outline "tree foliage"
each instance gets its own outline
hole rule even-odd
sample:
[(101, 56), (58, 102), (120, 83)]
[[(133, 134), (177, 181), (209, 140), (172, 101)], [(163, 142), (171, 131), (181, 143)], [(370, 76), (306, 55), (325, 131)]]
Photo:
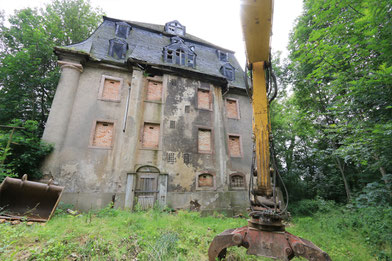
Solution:
[(350, 199), (353, 193), (365, 195), (372, 184), (384, 192), (384, 200), (390, 197), (392, 165), (392, 2), (385, 0), (334, 0), (328, 1), (304, 0), (304, 14), (299, 18), (291, 36), (289, 48), (290, 53), (288, 62), (284, 67), (282, 76), (292, 87), (292, 93), (272, 106), (274, 135), (285, 177), (291, 189), (300, 193), (292, 196), (306, 198), (316, 195), (342, 202)]
[(102, 11), (91, 6), (89, 1), (81, 0), (55, 0), (41, 10), (29, 8), (18, 10), (8, 18), (9, 25), (4, 24), (4, 14), (0, 14), (0, 117), (0, 124), (10, 123), (13, 119), (34, 120), (38, 122), (40, 132), (42, 132), (51, 104), (60, 74), (56, 64), (57, 59), (53, 52), (53, 47), (66, 45), (82, 41), (88, 37), (101, 21)]
[(0, 182), (7, 176), (18, 176), (20, 177), (24, 174), (28, 174), (30, 179), (36, 179), (41, 178), (42, 174), (39, 168), (45, 156), (51, 152), (52, 146), (40, 140), (38, 133), (38, 122), (29, 120), (23, 122), (20, 120), (15, 120), (10, 124), (8, 124), (8, 128), (4, 126), (1, 126), (0, 131)]

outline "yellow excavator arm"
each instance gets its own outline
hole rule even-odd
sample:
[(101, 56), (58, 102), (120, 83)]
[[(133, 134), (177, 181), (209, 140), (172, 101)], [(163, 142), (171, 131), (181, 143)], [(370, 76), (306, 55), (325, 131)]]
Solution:
[(273, 0), (243, 0), (241, 3), (241, 20), (246, 49), (247, 65), (252, 70), (253, 80), (253, 91), (252, 102), (254, 119), (253, 122), (253, 130), (255, 141), (255, 146), (257, 173), (257, 186), (256, 190), (258, 195), (265, 196), (271, 196), (272, 192), (270, 173), (269, 132), (270, 134), (269, 111), (265, 73), (265, 68), (269, 60), (270, 50), (270, 44), (272, 28), (273, 4)]
[(246, 49), (246, 53), (247, 59), (250, 64), (269, 61), (271, 35), (272, 29), (273, 7), (273, 0), (241, 0), (241, 21), (244, 38)]
[[(277, 169), (273, 169), (274, 182), (271, 181), (270, 158), (274, 159), (274, 154), (270, 155), (270, 146), (271, 128), (269, 120), (269, 99), (268, 94), (272, 84), (271, 79), (275, 79), (270, 65), (270, 41), (272, 26), (273, 0), (241, 0), (241, 20), (246, 48), (247, 62), (247, 69), (251, 71), (252, 84), (252, 91), (247, 93), (252, 95), (254, 147), (254, 158), (250, 177), (251, 181), (256, 177), (256, 186), (250, 185), (251, 202), (248, 225), (240, 228), (227, 230), (216, 236), (209, 247), (208, 253), (210, 261), (224, 258), (228, 247), (235, 246), (242, 246), (247, 248), (247, 254), (283, 260), (289, 260), (296, 256), (300, 256), (310, 260), (330, 261), (330, 257), (310, 241), (298, 237), (287, 232), (282, 221), (286, 216), (285, 209), (281, 209), (281, 205), (277, 203), (276, 197), (277, 191), (276, 176), (279, 175)], [(248, 75), (245, 80), (247, 85)], [(276, 81), (274, 83), (276, 91)]]

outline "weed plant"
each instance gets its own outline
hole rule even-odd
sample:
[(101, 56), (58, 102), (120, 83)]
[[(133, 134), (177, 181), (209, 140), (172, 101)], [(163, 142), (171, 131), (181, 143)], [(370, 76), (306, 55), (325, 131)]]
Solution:
[[(207, 260), (207, 253), (209, 245), (215, 236), (227, 229), (241, 227), (247, 224), (247, 220), (239, 218), (229, 218), (217, 213), (211, 216), (201, 217), (200, 213), (184, 211), (173, 212), (157, 208), (146, 211), (139, 210), (134, 212), (115, 209), (108, 207), (98, 211), (92, 211), (75, 216), (70, 215), (60, 209), (52, 219), (44, 225), (36, 223), (29, 227), (26, 222), (15, 226), (8, 223), (0, 224), (0, 260), (149, 260)], [(341, 221), (346, 218), (339, 208), (326, 215), (321, 213), (310, 217), (294, 217), (287, 230), (292, 233), (310, 240), (330, 254), (332, 260), (375, 260), (382, 257), (375, 254), (369, 241), (359, 231), (351, 228), (355, 225), (344, 225), (349, 223)], [(227, 260), (270, 260), (247, 255), (245, 248), (232, 247), (228, 251)]]

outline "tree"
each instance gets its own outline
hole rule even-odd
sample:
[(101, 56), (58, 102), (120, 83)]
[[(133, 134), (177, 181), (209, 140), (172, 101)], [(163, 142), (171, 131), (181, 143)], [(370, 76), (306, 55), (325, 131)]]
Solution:
[[(291, 36), (289, 62), (286, 68), (286, 79), (293, 87), (293, 94), (289, 99), (279, 100), (285, 114), (278, 117), (291, 117), (295, 121), (287, 132), (283, 127), (284, 135), (274, 135), (282, 138), (280, 150), (284, 153), (290, 152), (291, 156), (281, 160), (286, 172), (293, 174), (292, 161), (304, 173), (293, 176), (300, 177), (301, 184), (308, 183), (307, 187), (325, 198), (341, 201), (345, 197), (349, 202), (352, 193), (363, 189), (370, 182), (382, 182), (388, 186), (392, 169), (392, 47), (392, 2), (385, 0), (342, 0), (321, 1), (317, 0), (304, 0), (304, 14), (299, 18)], [(289, 149), (292, 144), (294, 149)]]
[[(0, 98), (0, 123), (4, 124), (9, 123), (14, 119), (33, 120), (37, 121), (39, 126), (39, 133), (42, 133), (60, 75), (59, 70), (56, 65), (57, 59), (53, 52), (54, 46), (61, 46), (82, 41), (88, 37), (101, 21), (102, 11), (91, 6), (89, 1), (81, 0), (55, 0), (40, 10), (28, 8), (16, 11), (8, 20), (10, 27), (5, 26), (3, 22), (0, 23)], [(4, 21), (4, 15), (0, 15), (0, 21)]]
[(2, 125), (0, 127), (0, 182), (7, 176), (18, 176), (20, 177), (24, 174), (28, 174), (30, 179), (37, 179), (41, 178), (42, 174), (39, 168), (41, 163), (46, 155), (48, 155), (52, 150), (52, 146), (40, 140), (38, 133), (38, 122), (29, 120), (23, 122), (20, 120), (15, 120), (6, 126)]

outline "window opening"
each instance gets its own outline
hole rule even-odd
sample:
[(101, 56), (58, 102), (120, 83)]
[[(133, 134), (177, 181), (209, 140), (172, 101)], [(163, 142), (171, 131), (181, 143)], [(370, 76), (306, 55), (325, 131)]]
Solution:
[(173, 59), (173, 51), (171, 50), (167, 50), (167, 62), (168, 62), (172, 63)]
[(115, 100), (119, 100), (120, 96), (120, 91), (121, 81), (117, 80), (110, 79), (108, 78), (104, 78), (103, 88), (101, 96), (102, 99)]
[(128, 38), (128, 37), (131, 27), (129, 24), (122, 22), (117, 22), (116, 25), (116, 29), (115, 33), (117, 37), (124, 38), (124, 39)]
[(194, 67), (194, 55), (192, 54), (188, 54), (188, 58), (187, 63), (188, 67)]
[(232, 175), (230, 178), (230, 186), (233, 188), (243, 188), (245, 187), (244, 176), (240, 175)]
[(220, 70), (221, 74), (225, 76), (229, 81), (234, 81), (235, 79), (235, 73), (234, 69), (235, 69), (230, 63), (226, 63), (226, 64), (222, 66)]
[(227, 117), (230, 118), (239, 119), (238, 105), (237, 100), (227, 99), (226, 100), (226, 109)]
[(182, 50), (181, 49), (177, 49), (175, 53), (176, 57), (176, 64), (183, 65), (185, 65), (185, 52)]
[(211, 98), (210, 91), (208, 90), (202, 89), (198, 89), (198, 108), (201, 109), (205, 109), (210, 110), (211, 108)]
[(212, 149), (211, 144), (211, 130), (199, 129), (198, 134), (198, 151), (201, 152), (211, 152)]
[(202, 188), (203, 187), (212, 187), (214, 186), (214, 182), (213, 175), (212, 175), (208, 173), (203, 173), (198, 176), (198, 187)]
[(225, 71), (225, 76), (229, 79), (233, 79), (234, 78), (233, 75), (233, 70), (230, 68), (226, 68)]
[(126, 52), (128, 48), (128, 44), (125, 41), (117, 39), (112, 39), (111, 41), (110, 39), (109, 54), (110, 56), (116, 59), (121, 59), (125, 58)]
[(220, 51), (218, 51), (219, 60), (223, 62), (227, 62), (228, 60), (228, 54), (224, 52)]
[(142, 144), (144, 148), (158, 148), (159, 144), (160, 126), (159, 124), (155, 124), (145, 123), (144, 125), (142, 141)]
[(185, 113), (190, 113), (190, 107), (191, 106), (187, 105), (185, 107)]
[(230, 135), (229, 136), (229, 148), (230, 156), (233, 157), (241, 157), (241, 149), (240, 136)]
[(185, 35), (185, 26), (182, 26), (179, 22), (175, 20), (175, 21), (170, 22), (166, 23), (165, 27), (165, 31), (171, 34), (180, 35), (182, 36)]
[(160, 82), (152, 81), (148, 81), (147, 90), (147, 100), (152, 101), (161, 101), (162, 99), (162, 83)]
[(103, 122), (97, 121), (95, 125), (95, 126), (92, 143), (91, 145), (97, 147), (106, 147), (108, 148), (112, 146), (113, 132), (114, 128), (114, 124), (109, 122)]
[(170, 163), (175, 163), (176, 159), (175, 161), (175, 157), (174, 152), (168, 152), (167, 155), (167, 162)]
[(173, 121), (170, 121), (170, 127), (171, 129), (175, 129), (175, 123), (177, 122)]
[(184, 153), (183, 159), (185, 164), (189, 164), (190, 162), (190, 154), (186, 153)]

